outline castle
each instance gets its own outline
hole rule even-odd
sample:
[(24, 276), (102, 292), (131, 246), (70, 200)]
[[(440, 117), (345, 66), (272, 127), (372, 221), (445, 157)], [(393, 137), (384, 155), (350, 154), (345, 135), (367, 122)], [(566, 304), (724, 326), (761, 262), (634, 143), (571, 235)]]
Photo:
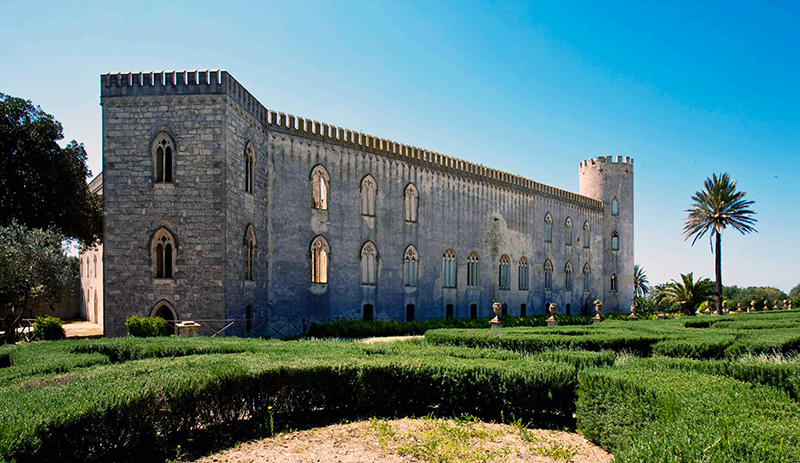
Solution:
[[(125, 317), (154, 315), (177, 320), (222, 319), (251, 320), (294, 318), (321, 321), (349, 318), (412, 320), (451, 317), (490, 317), (493, 300), (503, 304), (503, 311), (516, 317), (544, 312), (547, 303), (556, 302), (559, 313), (585, 314), (595, 298), (604, 302), (605, 311), (628, 311), (633, 298), (633, 159), (601, 157), (579, 162), (580, 195), (501, 171), (404, 144), (267, 109), (226, 71), (169, 72), (105, 74), (101, 76), (103, 160), (104, 235), (100, 258), (102, 313), (92, 315), (103, 322), (106, 336), (125, 335)], [(88, 294), (85, 307), (91, 314), (94, 294)], [(93, 263), (81, 256), (82, 267)]]

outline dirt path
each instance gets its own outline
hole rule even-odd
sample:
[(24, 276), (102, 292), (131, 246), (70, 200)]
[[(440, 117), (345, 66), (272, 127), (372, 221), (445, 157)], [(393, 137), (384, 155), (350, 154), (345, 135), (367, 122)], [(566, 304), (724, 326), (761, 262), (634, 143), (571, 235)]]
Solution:
[(459, 421), (424, 418), (420, 419), (376, 420), (342, 424), (285, 434), (271, 438), (239, 445), (234, 448), (199, 459), (194, 463), (322, 463), (326, 462), (351, 463), (386, 462), (390, 463), (455, 462), (502, 462), (506, 463), (529, 462), (545, 463), (556, 462), (591, 463), (607, 463), (612, 461), (612, 455), (588, 442), (580, 434), (542, 430), (528, 430), (512, 426), (471, 421)]
[(367, 338), (362, 340), (361, 342), (369, 344), (370, 343), (385, 342), (389, 342), (400, 341), (410, 339), (420, 339), (425, 337), (422, 335), (418, 335), (416, 336), (401, 336), (379, 337)]

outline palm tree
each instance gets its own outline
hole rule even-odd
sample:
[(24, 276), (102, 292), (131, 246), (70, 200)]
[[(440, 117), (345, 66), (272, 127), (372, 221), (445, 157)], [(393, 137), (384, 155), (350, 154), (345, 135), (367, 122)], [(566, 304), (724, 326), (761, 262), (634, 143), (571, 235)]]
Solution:
[(649, 281), (643, 268), (636, 264), (634, 268), (633, 276), (635, 296), (638, 297), (646, 297), (650, 290), (649, 285)]
[[(685, 210), (688, 214), (685, 218), (683, 233), (686, 241), (693, 236), (692, 246), (710, 230), (709, 241), (716, 258), (715, 268), (716, 278), (716, 299), (717, 313), (721, 315), (722, 305), (722, 285), (721, 242), (722, 232), (729, 225), (743, 234), (758, 231), (752, 226), (757, 220), (751, 216), (757, 213), (749, 208), (755, 201), (743, 199), (747, 192), (741, 191), (736, 192), (736, 180), (731, 180), (729, 174), (721, 173), (719, 177), (715, 174), (705, 180), (704, 189), (696, 193), (692, 198), (694, 202), (690, 209)], [(715, 250), (712, 243), (715, 238), (716, 243)]]
[(693, 273), (681, 274), (682, 283), (672, 280), (664, 286), (662, 291), (663, 297), (673, 303), (680, 304), (682, 313), (686, 315), (694, 315), (698, 306), (702, 303), (711, 299), (715, 292), (714, 284), (709, 278), (703, 278), (693, 282)]

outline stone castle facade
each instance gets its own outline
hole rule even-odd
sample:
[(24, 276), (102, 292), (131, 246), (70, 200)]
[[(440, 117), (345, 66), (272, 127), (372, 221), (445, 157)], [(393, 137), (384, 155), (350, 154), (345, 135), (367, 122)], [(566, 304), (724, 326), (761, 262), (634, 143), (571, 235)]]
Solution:
[(605, 311), (627, 311), (633, 299), (633, 159), (600, 157), (579, 163), (580, 195), (488, 167), (316, 121), (268, 110), (226, 71), (102, 74), (104, 235), (101, 260), (103, 314), (98, 315), (108, 336), (125, 335), (125, 317), (155, 315), (181, 320), (305, 318), (316, 322), (343, 318), (418, 319), (453, 317), (490, 317), (493, 300), (514, 316), (544, 313), (546, 303), (555, 302), (560, 313), (585, 314), (594, 299), (605, 301)]

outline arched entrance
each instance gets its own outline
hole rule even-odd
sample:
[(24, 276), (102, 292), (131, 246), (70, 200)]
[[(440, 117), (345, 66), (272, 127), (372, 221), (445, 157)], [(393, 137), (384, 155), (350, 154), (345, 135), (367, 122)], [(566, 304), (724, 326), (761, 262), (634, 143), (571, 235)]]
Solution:
[(175, 330), (176, 328), (176, 323), (178, 319), (177, 315), (174, 309), (165, 301), (159, 301), (155, 306), (151, 313), (151, 317), (159, 317), (166, 320), (168, 326), (169, 334), (176, 334)]

